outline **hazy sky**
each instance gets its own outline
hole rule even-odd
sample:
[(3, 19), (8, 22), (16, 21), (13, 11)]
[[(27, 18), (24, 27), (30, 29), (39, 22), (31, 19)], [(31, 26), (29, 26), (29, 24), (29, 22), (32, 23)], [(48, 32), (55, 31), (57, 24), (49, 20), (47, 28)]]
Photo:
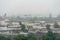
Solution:
[(55, 16), (59, 14), (60, 14), (60, 0), (0, 0), (0, 14), (8, 13), (6, 14), (11, 15), (21, 15), (28, 14), (26, 15), (30, 14), (33, 15), (46, 16), (51, 13), (54, 15), (52, 16)]

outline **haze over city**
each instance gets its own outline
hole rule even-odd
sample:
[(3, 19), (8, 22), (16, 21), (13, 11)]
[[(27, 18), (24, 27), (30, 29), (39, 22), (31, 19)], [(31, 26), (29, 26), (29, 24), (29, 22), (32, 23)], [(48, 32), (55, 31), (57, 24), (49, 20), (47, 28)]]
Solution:
[(0, 0), (0, 40), (60, 40), (60, 0)]
[(7, 15), (27, 15), (40, 16), (48, 16), (50, 13), (54, 16), (58, 16), (56, 15), (60, 14), (60, 1), (59, 3), (60, 0), (0, 0), (0, 14), (3, 15), (1, 14), (7, 13)]

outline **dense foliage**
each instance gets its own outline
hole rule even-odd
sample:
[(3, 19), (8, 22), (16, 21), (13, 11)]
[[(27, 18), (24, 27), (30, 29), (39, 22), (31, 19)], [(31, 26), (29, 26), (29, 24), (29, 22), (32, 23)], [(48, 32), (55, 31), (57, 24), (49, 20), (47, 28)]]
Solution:
[(0, 36), (0, 40), (60, 40), (60, 37), (57, 36), (50, 31), (46, 34), (47, 35), (41, 36), (30, 35), (28, 36), (21, 35), (13, 36), (6, 36), (8, 37), (4, 36)]

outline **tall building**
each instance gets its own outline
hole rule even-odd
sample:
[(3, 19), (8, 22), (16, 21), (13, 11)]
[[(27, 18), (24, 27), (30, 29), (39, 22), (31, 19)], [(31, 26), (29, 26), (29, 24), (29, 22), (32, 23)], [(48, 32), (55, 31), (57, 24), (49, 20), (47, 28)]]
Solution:
[(7, 13), (6, 13), (3, 15), (4, 19), (7, 15)]
[(49, 15), (49, 19), (51, 19), (52, 18), (52, 14), (50, 13)]

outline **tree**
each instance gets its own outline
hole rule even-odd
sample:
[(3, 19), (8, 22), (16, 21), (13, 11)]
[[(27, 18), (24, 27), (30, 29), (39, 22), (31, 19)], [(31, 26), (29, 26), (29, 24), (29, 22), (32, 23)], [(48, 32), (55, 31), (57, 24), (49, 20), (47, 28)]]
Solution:
[(26, 25), (22, 24), (22, 22), (19, 22), (19, 25), (22, 25), (20, 26), (22, 31), (24, 32), (26, 29), (25, 30), (25, 26)]
[(50, 28), (50, 25), (47, 24), (46, 26), (48, 31), (46, 35), (44, 36), (43, 36), (42, 40), (55, 40), (56, 36), (55, 35)]
[(37, 36), (36, 38), (35, 35), (33, 35), (29, 34), (27, 38), (29, 40), (37, 40)]
[(13, 38), (16, 40), (28, 40), (26, 39), (28, 38), (23, 35), (17, 35), (17, 36)]
[(42, 37), (42, 40), (56, 40), (56, 36), (50, 29), (46, 35)]
[(60, 28), (60, 27), (57, 22), (55, 22), (54, 27), (55, 28)]
[(47, 30), (50, 30), (50, 25), (48, 23), (46, 26)]
[(25, 30), (25, 25), (23, 23), (21, 26), (21, 30), (24, 32), (26, 29)]
[(22, 22), (19, 22), (19, 25), (22, 25)]
[(27, 26), (28, 30), (29, 30), (34, 28), (31, 26)]

